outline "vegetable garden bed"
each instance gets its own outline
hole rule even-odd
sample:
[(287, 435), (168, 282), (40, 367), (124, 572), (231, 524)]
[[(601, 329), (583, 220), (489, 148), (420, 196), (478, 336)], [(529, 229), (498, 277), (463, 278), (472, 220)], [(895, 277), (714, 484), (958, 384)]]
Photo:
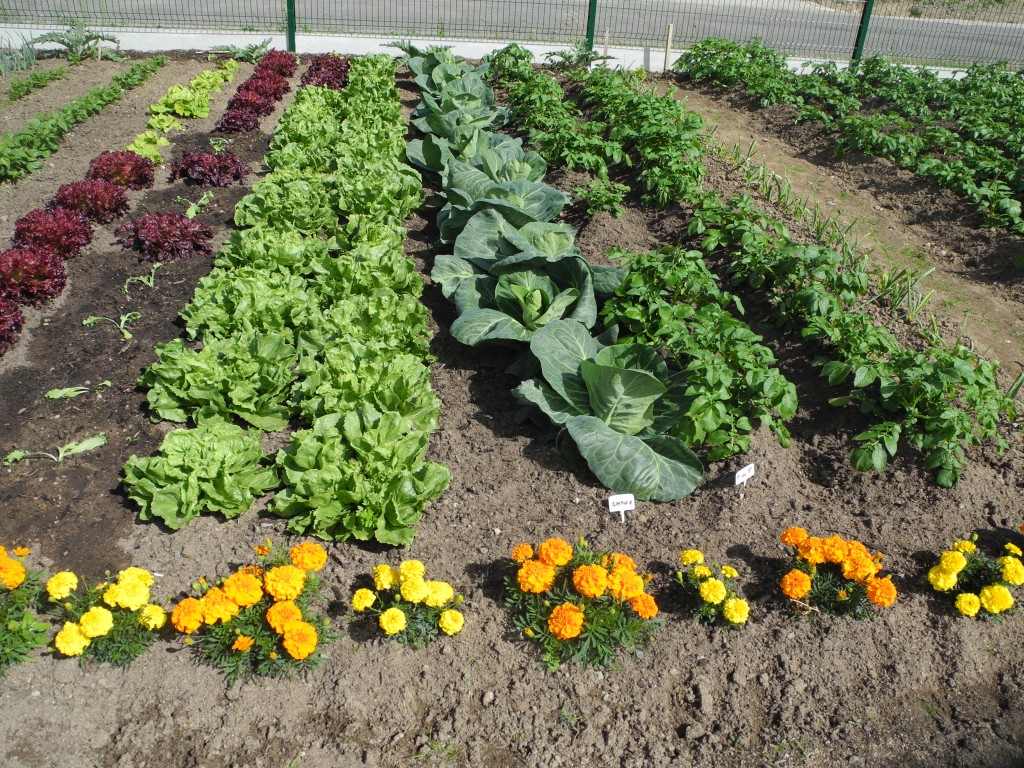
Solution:
[[(964, 620), (932, 593), (923, 574), (947, 543), (978, 530), (983, 541), (1024, 541), (1020, 429), (1006, 431), (1009, 449), (1001, 456), (991, 444), (969, 448), (966, 467), (953, 489), (938, 488), (914, 451), (901, 451), (881, 473), (857, 473), (846, 458), (866, 422), (853, 408), (836, 410), (813, 362), (817, 349), (760, 322), (758, 292), (742, 289), (746, 318), (764, 338), (799, 397), (788, 449), (766, 427), (752, 431), (749, 453), (710, 464), (692, 496), (669, 503), (642, 502), (622, 520), (607, 511), (607, 491), (583, 467), (568, 461), (530, 425), (515, 422), (517, 379), (502, 372), (503, 353), (464, 347), (449, 334), (456, 310), (429, 280), (422, 298), (431, 314), (431, 381), (442, 407), (427, 459), (448, 466), (452, 486), (427, 508), (408, 549), (334, 543), (322, 577), (334, 599), (327, 612), (341, 640), (324, 648), (325, 664), (307, 678), (229, 685), (170, 634), (125, 671), (46, 656), (8, 671), (0, 697), (3, 765), (36, 767), (73, 761), (107, 766), (568, 765), (1011, 766), (1023, 760), (1024, 661), (1017, 614), (989, 622)], [(104, 432), (107, 445), (61, 461), (22, 461), (2, 470), (0, 544), (30, 546), (36, 562), (55, 570), (72, 569), (95, 581), (132, 563), (158, 573), (153, 598), (178, 599), (194, 580), (250, 561), (251, 550), (268, 536), (284, 540), (286, 522), (268, 512), (265, 503), (227, 522), (205, 514), (177, 532), (141, 521), (120, 482), (129, 455), (153, 456), (172, 425), (152, 422), (137, 378), (155, 359), (155, 346), (183, 336), (179, 313), (213, 263), (212, 255), (167, 263), (148, 286), (124, 282), (150, 269), (115, 241), (114, 224), (99, 226), (84, 254), (68, 262), (69, 284), (55, 304), (27, 312), (26, 327), (0, 363), (0, 451), (48, 450)], [(617, 668), (598, 671), (567, 664), (553, 674), (542, 669), (536, 648), (517, 635), (500, 596), (512, 546), (549, 537), (586, 538), (595, 550), (629, 552), (646, 572), (666, 623), (637, 657), (619, 654)], [(901, 595), (893, 607), (869, 619), (793, 615), (776, 588), (790, 555), (778, 536), (788, 525), (855, 538), (880, 551)], [(463, 632), (418, 651), (376, 640), (348, 620), (351, 590), (379, 562), (397, 563), (414, 556), (465, 594)], [(17, 218), (45, 203), (61, 184), (82, 179), (89, 161), (102, 150), (121, 149), (145, 128), (147, 105), (211, 64), (182, 54), (122, 100), (74, 128), (42, 168), (16, 185), (0, 185), (4, 248)], [(590, 214), (579, 200), (562, 211), (584, 260), (605, 265), (608, 247), (644, 253), (683, 242), (691, 214), (677, 204), (658, 211), (629, 196), (621, 216)], [(687, 616), (674, 581), (680, 551), (694, 548), (736, 566), (751, 609), (747, 626), (733, 631), (706, 627)], [(152, 190), (130, 193), (133, 218), (145, 211), (180, 211), (202, 192), (167, 177), (183, 151), (204, 151), (235, 84), (213, 97), (211, 114), (172, 134)], [(293, 92), (253, 132), (236, 135), (231, 150), (258, 170), (235, 186), (217, 187), (198, 219), (213, 229), (215, 249), (230, 235), (235, 204), (262, 175), (273, 128)], [(441, 246), (431, 210), (409, 219), (406, 251), (424, 277), (450, 246)], [(71, 74), (24, 98), (40, 111), (58, 108), (87, 89)], [(1011, 291), (985, 284), (980, 318), (1021, 315)], [(937, 254), (950, 234), (939, 221), (927, 233), (881, 232), (894, 253), (926, 236)], [(743, 176), (711, 157), (704, 186), (721, 192), (743, 191)], [(546, 181), (566, 194), (587, 184), (587, 174), (550, 167)], [(127, 340), (111, 324), (81, 325), (88, 315), (120, 316), (139, 311)], [(818, 200), (838, 199), (847, 185), (823, 171), (812, 183)], [(405, 116), (420, 102), (420, 92), (403, 69), (398, 80)], [(879, 307), (875, 319), (909, 339), (905, 318)], [(724, 131), (750, 124), (744, 115), (717, 104)], [(938, 326), (955, 337), (962, 313), (953, 301)], [(75, 385), (89, 390), (73, 400), (47, 400), (44, 392)], [(1002, 354), (1004, 387), (1016, 374), (1021, 354)], [(800, 239), (809, 239), (808, 226), (769, 204)], [(786, 145), (773, 143), (758, 156), (787, 166)], [(743, 487), (734, 486), (735, 471), (753, 461), (758, 473)], [(269, 453), (289, 442), (287, 431), (263, 437)], [(103, 83), (126, 66), (104, 63)], [(243, 64), (236, 85), (252, 71)]]

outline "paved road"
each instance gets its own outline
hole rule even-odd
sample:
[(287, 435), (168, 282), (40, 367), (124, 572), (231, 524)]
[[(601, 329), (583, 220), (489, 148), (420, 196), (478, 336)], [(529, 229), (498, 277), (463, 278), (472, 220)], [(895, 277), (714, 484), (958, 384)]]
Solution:
[[(676, 46), (711, 36), (724, 37), (745, 41), (757, 36), (770, 46), (796, 56), (843, 59), (852, 54), (860, 15), (860, 2), (851, 2), (848, 10), (820, 6), (803, 0), (599, 0), (596, 29), (599, 45), (607, 28), (612, 44), (663, 47), (669, 23), (674, 25)], [(570, 43), (585, 37), (588, 0), (313, 0), (295, 0), (299, 31), (401, 37), (439, 37)], [(1007, 60), (1024, 67), (1024, 25), (874, 16), (864, 52), (939, 63)], [(77, 0), (73, 13), (88, 17), (94, 27), (145, 27), (211, 30), (284, 31), (283, 3), (277, 0)], [(0, 18), (12, 23), (62, 24), (71, 12), (66, 0), (3, 0), (0, 4)]]

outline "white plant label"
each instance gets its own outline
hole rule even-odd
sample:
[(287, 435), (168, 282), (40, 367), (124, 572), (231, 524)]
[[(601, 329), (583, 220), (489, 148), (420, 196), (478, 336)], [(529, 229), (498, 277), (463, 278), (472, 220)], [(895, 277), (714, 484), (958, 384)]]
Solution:
[(744, 467), (738, 471), (735, 476), (735, 485), (745, 485), (749, 479), (753, 478), (756, 472), (756, 467), (753, 463)]
[(611, 513), (618, 512), (622, 523), (625, 523), (625, 512), (635, 510), (635, 498), (633, 494), (619, 494), (608, 497), (608, 506)]

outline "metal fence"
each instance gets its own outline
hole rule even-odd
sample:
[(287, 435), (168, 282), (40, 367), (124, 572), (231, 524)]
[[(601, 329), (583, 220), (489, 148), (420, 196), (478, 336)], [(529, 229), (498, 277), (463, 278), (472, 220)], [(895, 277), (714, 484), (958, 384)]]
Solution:
[(769, 46), (794, 57), (847, 60), (856, 52), (918, 63), (961, 65), (976, 61), (991, 63), (1004, 60), (1017, 67), (1024, 66), (1024, 0), (561, 0), (191, 0), (0, 0), (0, 22), (16, 25), (67, 25), (78, 19), (97, 29), (226, 32), (296, 32), (300, 35), (352, 35), (387, 38), (404, 37), (569, 44), (589, 38), (600, 45), (664, 48), (671, 24), (674, 49), (708, 37), (722, 37), (746, 42), (758, 37)]

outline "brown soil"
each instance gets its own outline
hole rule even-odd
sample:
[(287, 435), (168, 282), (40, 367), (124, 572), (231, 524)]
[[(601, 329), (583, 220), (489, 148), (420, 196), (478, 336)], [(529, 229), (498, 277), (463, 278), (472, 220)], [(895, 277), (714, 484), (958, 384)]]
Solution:
[[(970, 450), (970, 465), (956, 489), (939, 490), (913, 455), (901, 456), (882, 474), (857, 474), (845, 458), (863, 424), (858, 415), (832, 409), (810, 363), (814, 350), (793, 340), (768, 337), (802, 398), (791, 449), (782, 450), (766, 430), (755, 434), (749, 455), (709, 467), (705, 481), (691, 497), (672, 504), (641, 503), (623, 524), (606, 512), (607, 491), (513, 418), (512, 380), (448, 337), (453, 310), (431, 284), (423, 297), (435, 320), (433, 383), (444, 406), (429, 458), (448, 464), (453, 486), (427, 510), (413, 546), (403, 552), (332, 544), (325, 579), (339, 598), (331, 613), (342, 638), (326, 650), (326, 664), (311, 678), (231, 686), (168, 636), (124, 672), (45, 655), (11, 670), (0, 690), (0, 764), (14, 768), (66, 765), (141, 766), (546, 766), (1015, 766), (1024, 761), (1024, 656), (1015, 616), (988, 624), (959, 619), (929, 592), (921, 574), (950, 540), (978, 530), (985, 541), (1024, 543), (1020, 432), (1004, 457), (988, 446)], [(105, 431), (109, 445), (58, 464), (34, 459), (2, 470), (0, 544), (32, 546), (34, 562), (95, 578), (131, 563), (159, 573), (156, 593), (173, 599), (199, 576), (221, 576), (267, 535), (283, 541), (283, 522), (254, 511), (230, 522), (205, 517), (177, 534), (143, 523), (119, 489), (120, 469), (129, 454), (152, 455), (168, 426), (151, 423), (134, 380), (154, 358), (153, 347), (181, 333), (176, 317), (211, 259), (170, 264), (158, 274), (155, 288), (120, 292), (126, 276), (149, 271), (113, 241), (112, 226), (98, 228), (92, 247), (68, 264), (72, 280), (58, 303), (32, 314), (17, 346), (0, 361), (0, 450), (47, 449)], [(555, 535), (629, 553), (654, 574), (653, 587), (667, 621), (649, 648), (611, 670), (542, 670), (534, 647), (514, 637), (499, 595), (504, 560), (513, 544)], [(775, 596), (774, 583), (785, 562), (777, 534), (788, 524), (857, 538), (881, 550), (902, 594), (895, 606), (869, 621), (793, 616)], [(465, 594), (466, 630), (419, 652), (348, 633), (345, 600), (355, 580), (383, 560), (393, 564), (414, 556)], [(759, 158), (786, 170), (841, 216), (870, 211), (876, 236), (894, 252), (974, 254), (939, 217), (933, 229), (909, 227), (887, 193), (857, 188), (835, 166), (802, 156), (757, 122), (723, 102), (692, 94), (690, 104), (745, 142), (751, 133), (763, 146)], [(99, 150), (124, 147), (144, 126), (146, 105), (208, 64), (181, 56), (141, 89), (76, 129), (42, 170), (15, 186), (0, 187), (7, 239), (15, 219), (46, 201), (61, 183), (79, 179)], [(753, 607), (749, 627), (732, 633), (705, 628), (683, 614), (670, 583), (680, 549), (694, 546), (737, 567)], [(598, 262), (611, 245), (640, 249), (679, 241), (687, 223), (683, 210), (656, 212), (632, 204), (619, 219), (568, 210), (585, 257)], [(975, 314), (1002, 324), (1020, 313), (1010, 276), (960, 275), (956, 285), (979, 290)], [(408, 252), (427, 273), (437, 252), (433, 221), (415, 216), (409, 223)], [(173, 197), (195, 192), (162, 177), (153, 190), (133, 195), (133, 213), (174, 207)], [(215, 205), (202, 215), (225, 238), (242, 187), (215, 191)], [(109, 323), (83, 329), (80, 321), (90, 313), (117, 316), (133, 309), (142, 313), (128, 342)], [(74, 77), (47, 87), (36, 99), (39, 110), (57, 107), (81, 90)], [(206, 144), (213, 119), (190, 122), (167, 155)], [(234, 150), (258, 164), (278, 113)], [(49, 388), (105, 382), (113, 385), (76, 400), (45, 401)], [(733, 472), (752, 461), (758, 473), (746, 487), (734, 487)], [(555, 172), (550, 181), (564, 189), (580, 184), (572, 174)], [(408, 108), (417, 100), (405, 78), (399, 83)], [(216, 116), (227, 101), (224, 93), (213, 102)], [(982, 274), (990, 256), (977, 253)], [(716, 183), (736, 183), (717, 171)]]

